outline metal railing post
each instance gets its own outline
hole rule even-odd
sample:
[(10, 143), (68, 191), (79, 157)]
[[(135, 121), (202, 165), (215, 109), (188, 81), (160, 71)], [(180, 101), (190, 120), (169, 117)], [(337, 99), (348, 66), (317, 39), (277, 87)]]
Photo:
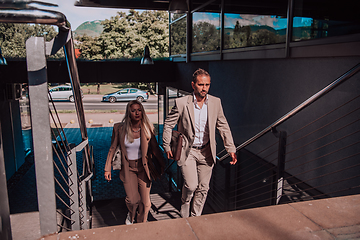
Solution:
[(228, 211), (230, 208), (230, 200), (229, 202), (230, 196), (230, 183), (231, 179), (230, 177), (231, 171), (230, 166), (232, 165), (228, 164), (227, 164), (225, 168), (225, 211)]
[(89, 182), (84, 180), (79, 183), (80, 187), (83, 191), (82, 192), (83, 199), (80, 198), (80, 200), (81, 204), (80, 204), (79, 208), (82, 208), (82, 218), (80, 217), (79, 221), (80, 227), (82, 230), (89, 229), (90, 227), (90, 220), (87, 211), (87, 185)]
[[(90, 219), (87, 213), (87, 207), (88, 203), (87, 198), (87, 188), (86, 190), (87, 185), (92, 180), (90, 180), (93, 176), (93, 172), (86, 177), (87, 178), (80, 178), (79, 182), (78, 189), (80, 188), (84, 191), (82, 191), (82, 198), (79, 198), (79, 194), (78, 196), (78, 203), (77, 205), (79, 214), (79, 218), (77, 218), (79, 222), (79, 227), (82, 229), (88, 229), (90, 224)], [(87, 155), (86, 150), (91, 149), (88, 143), (88, 138), (75, 147), (76, 151), (76, 152), (85, 151), (85, 155), (86, 153)], [(82, 208), (81, 215), (82, 213), (82, 218), (80, 217), (80, 213), (79, 209)], [(91, 152), (91, 156), (88, 156), (89, 160), (93, 157)], [(88, 166), (90, 167), (92, 172), (92, 167), (93, 166)], [(92, 165), (92, 162), (88, 164)], [(90, 187), (88, 191), (91, 191)], [(92, 201), (91, 198), (90, 201)], [(83, 156), (84, 158), (84, 153)], [(76, 170), (76, 165), (75, 168)]]
[(71, 149), (67, 159), (68, 163), (68, 172), (69, 190), (69, 194), (71, 198), (70, 201), (71, 212), (70, 214), (72, 223), (71, 225), (71, 229), (74, 230), (80, 230), (80, 225), (79, 204), (79, 195), (78, 178), (77, 171), (76, 152), (76, 148), (72, 143), (71, 145)]
[(275, 202), (276, 206), (280, 201), (283, 194), (284, 178), (285, 167), (286, 147), (287, 133), (284, 131), (279, 131), (281, 132), (276, 132), (275, 135), (279, 138), (278, 153), (277, 178), (276, 176), (276, 178), (277, 182), (275, 192), (276, 199)]
[(29, 91), (29, 95), (31, 114), (31, 119), (35, 165), (37, 190), (40, 221), (41, 236), (57, 232), (56, 204), (55, 195), (54, 167), (53, 163), (52, 146), (49, 112), (44, 110), (49, 108), (48, 103), (47, 68), (45, 53), (45, 41), (44, 37), (31, 37), (26, 42), (26, 58), (28, 74)]

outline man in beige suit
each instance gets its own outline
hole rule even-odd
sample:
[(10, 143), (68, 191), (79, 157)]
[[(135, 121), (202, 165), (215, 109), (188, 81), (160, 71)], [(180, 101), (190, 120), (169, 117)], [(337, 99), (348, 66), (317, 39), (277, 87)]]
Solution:
[(163, 132), (163, 145), (168, 158), (173, 158), (173, 154), (170, 147), (170, 143), (172, 134), (172, 130), (177, 123), (178, 130), (185, 136), (180, 159), (177, 164), (181, 169), (184, 180), (182, 194), (181, 217), (189, 217), (190, 205), (191, 199), (194, 198), (191, 210), (191, 216), (200, 216), (204, 206), (209, 188), (209, 184), (213, 167), (216, 162), (216, 151), (215, 130), (218, 129), (223, 140), (225, 148), (232, 158), (231, 165), (237, 163), (236, 151), (230, 129), (226, 119), (224, 115), (220, 99), (208, 94), (210, 86), (210, 77), (209, 73), (202, 69), (198, 69), (193, 73), (192, 87), (194, 91), (192, 95), (186, 96), (175, 100), (175, 105), (165, 121)]

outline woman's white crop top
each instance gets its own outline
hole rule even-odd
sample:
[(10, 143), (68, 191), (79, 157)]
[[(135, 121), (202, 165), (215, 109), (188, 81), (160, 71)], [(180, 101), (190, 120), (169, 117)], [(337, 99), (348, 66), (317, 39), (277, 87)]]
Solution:
[(127, 135), (125, 135), (125, 145), (127, 153), (128, 160), (136, 160), (140, 158), (141, 158), (141, 151), (140, 142), (140, 138), (134, 139), (134, 140), (131, 144), (128, 140)]

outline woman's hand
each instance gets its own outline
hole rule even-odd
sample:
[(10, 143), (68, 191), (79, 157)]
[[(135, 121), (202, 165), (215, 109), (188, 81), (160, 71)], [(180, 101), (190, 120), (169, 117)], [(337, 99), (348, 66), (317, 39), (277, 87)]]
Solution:
[(173, 159), (173, 155), (171, 150), (167, 152), (166, 153), (168, 159)]
[(111, 182), (111, 172), (105, 171), (104, 175), (106, 180), (109, 182), (110, 180)]

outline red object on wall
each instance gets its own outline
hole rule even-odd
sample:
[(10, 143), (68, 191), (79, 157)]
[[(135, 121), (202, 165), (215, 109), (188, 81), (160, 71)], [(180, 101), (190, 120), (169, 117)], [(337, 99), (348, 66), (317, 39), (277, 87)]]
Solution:
[(78, 58), (80, 55), (81, 54), (81, 50), (79, 49), (75, 49), (75, 58)]

